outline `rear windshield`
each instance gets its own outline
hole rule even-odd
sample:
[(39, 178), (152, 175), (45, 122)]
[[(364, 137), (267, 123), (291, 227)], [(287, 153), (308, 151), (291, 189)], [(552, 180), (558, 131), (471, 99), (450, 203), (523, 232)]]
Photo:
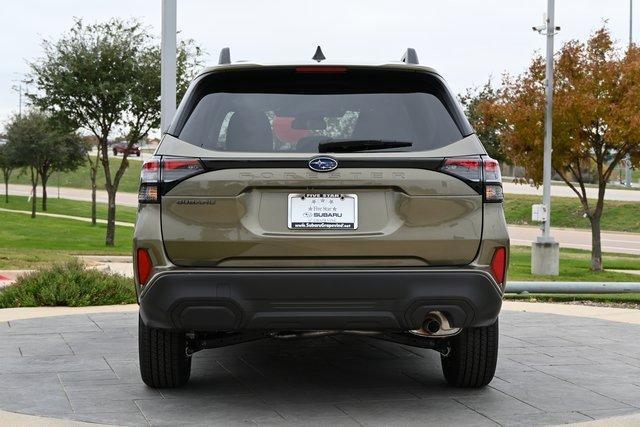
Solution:
[(343, 69), (320, 73), (285, 68), (254, 71), (238, 71), (210, 74), (195, 82), (180, 107), (177, 118), (169, 132), (190, 143), (210, 150), (244, 152), (294, 152), (317, 153), (321, 144), (329, 142), (349, 141), (356, 144), (374, 141), (407, 142), (412, 144), (373, 149), (383, 151), (424, 151), (442, 147), (452, 143), (473, 132), (443, 83), (437, 76), (426, 73)]

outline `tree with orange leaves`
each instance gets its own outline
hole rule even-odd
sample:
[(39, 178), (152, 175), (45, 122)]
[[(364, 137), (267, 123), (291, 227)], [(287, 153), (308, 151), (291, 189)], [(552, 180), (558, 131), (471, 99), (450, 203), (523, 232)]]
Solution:
[[(554, 170), (577, 195), (582, 205), (584, 213), (591, 223), (592, 237), (591, 270), (602, 271), (601, 218), (603, 213), (606, 187), (616, 167), (627, 154), (631, 154), (634, 164), (638, 165), (640, 158), (640, 49), (634, 46), (623, 53), (616, 47), (607, 28), (601, 28), (592, 35), (586, 43), (571, 41), (565, 44), (555, 56), (552, 165)], [(523, 166), (527, 177), (538, 185), (542, 182), (545, 96), (545, 59), (537, 55), (526, 72), (516, 77), (505, 76), (495, 98), (479, 106), (485, 121), (498, 127), (503, 152), (513, 163)], [(594, 175), (598, 188), (597, 200), (588, 199), (586, 191), (587, 174)]]

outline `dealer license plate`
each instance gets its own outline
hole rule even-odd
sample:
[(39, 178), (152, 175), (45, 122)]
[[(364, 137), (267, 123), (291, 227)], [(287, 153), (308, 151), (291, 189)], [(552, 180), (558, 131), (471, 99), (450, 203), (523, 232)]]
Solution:
[(358, 217), (357, 194), (289, 194), (288, 199), (288, 228), (293, 229), (357, 229), (358, 225)]

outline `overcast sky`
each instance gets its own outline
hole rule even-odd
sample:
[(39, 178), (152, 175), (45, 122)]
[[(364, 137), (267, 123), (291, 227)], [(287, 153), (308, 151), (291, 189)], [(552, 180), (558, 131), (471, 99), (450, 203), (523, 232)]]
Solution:
[[(207, 63), (215, 63), (221, 47), (230, 46), (233, 60), (242, 59), (269, 62), (305, 60), (311, 57), (317, 44), (321, 44), (328, 59), (348, 62), (397, 60), (407, 46), (416, 48), (421, 62), (439, 70), (457, 92), (484, 83), (491, 75), (497, 80), (503, 72), (518, 73), (526, 67), (534, 53), (543, 51), (546, 39), (531, 30), (532, 26), (541, 24), (547, 0), (269, 0), (236, 0), (230, 1), (178, 0), (178, 28), (182, 37), (195, 39), (208, 53)], [(146, 22), (159, 37), (161, 0), (2, 0), (0, 13), (0, 123), (4, 123), (10, 114), (18, 110), (18, 94), (12, 89), (28, 70), (26, 61), (41, 56), (41, 39), (55, 40), (72, 25), (74, 16), (89, 22), (101, 21), (115, 16), (123, 18), (134, 17)], [(556, 40), (557, 47), (570, 38), (584, 39), (606, 21), (614, 36), (622, 45), (628, 42), (629, 0), (556, 0), (556, 25), (563, 27)]]

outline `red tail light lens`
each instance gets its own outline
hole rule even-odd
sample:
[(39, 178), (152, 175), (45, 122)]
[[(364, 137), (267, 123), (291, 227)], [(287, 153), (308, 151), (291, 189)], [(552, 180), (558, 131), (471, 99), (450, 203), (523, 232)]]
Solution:
[(136, 273), (137, 275), (138, 283), (143, 286), (146, 285), (152, 271), (153, 265), (151, 258), (147, 250), (140, 247), (137, 251)]
[(497, 160), (489, 158), (485, 158), (483, 161), (484, 173), (484, 178), (486, 182), (501, 182), (501, 174), (499, 162)]
[(473, 157), (471, 158), (449, 158), (445, 159), (444, 164), (440, 167), (440, 171), (472, 182), (480, 182), (482, 178), (482, 160), (478, 157)]
[(163, 183), (177, 181), (198, 173), (204, 170), (199, 160), (198, 159), (178, 158), (163, 158), (161, 164), (162, 174), (161, 178)]
[(491, 263), (491, 272), (495, 279), (498, 284), (504, 284), (505, 275), (506, 269), (506, 247), (499, 247), (495, 249), (493, 257)]

